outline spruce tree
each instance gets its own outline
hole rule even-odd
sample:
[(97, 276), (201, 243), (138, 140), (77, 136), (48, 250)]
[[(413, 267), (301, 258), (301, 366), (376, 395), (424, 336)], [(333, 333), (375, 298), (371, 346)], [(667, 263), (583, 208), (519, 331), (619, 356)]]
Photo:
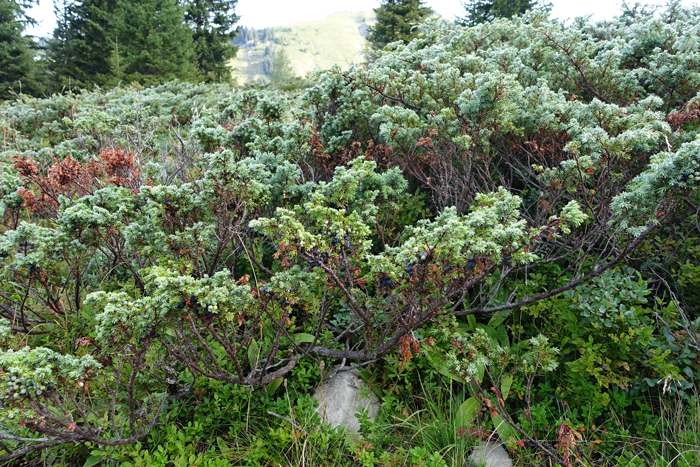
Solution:
[(290, 60), (283, 47), (278, 47), (274, 52), (271, 72), (270, 74), (270, 78), (272, 82), (280, 83), (293, 78), (295, 73)]
[(185, 80), (198, 80), (200, 75), (197, 70), (191, 31), (184, 19), (185, 10), (177, 0), (57, 0), (56, 5), (57, 26), (50, 47), (51, 68), (59, 85), (82, 88), (94, 85), (106, 86), (135, 81), (145, 84), (154, 84), (177, 78)]
[(517, 15), (521, 15), (530, 10), (536, 10), (549, 11), (551, 8), (551, 4), (540, 0), (495, 0), (491, 1), (485, 0), (472, 0), (462, 3), (467, 13), (465, 17), (456, 19), (462, 24), (470, 26), (491, 21), (497, 18), (510, 18)]
[(21, 1), (7, 0), (0, 0), (0, 100), (12, 99), (12, 93), (25, 93), (34, 94), (38, 92), (39, 86), (36, 79), (37, 67), (34, 58), (35, 43), (31, 38), (23, 35), (27, 25), (35, 22), (25, 14), (25, 9), (35, 2), (28, 0)]
[(204, 76), (207, 81), (231, 81), (231, 69), (227, 63), (237, 54), (237, 47), (231, 43), (237, 32), (233, 27), (239, 18), (234, 11), (238, 0), (186, 0), (185, 5), (186, 11), (185, 18), (193, 32), (194, 49), (200, 73)]
[(368, 42), (375, 48), (383, 48), (386, 44), (397, 41), (409, 42), (420, 34), (415, 27), (426, 20), (433, 12), (430, 8), (424, 6), (424, 3), (420, 0), (383, 0), (381, 6), (374, 10), (376, 14), (377, 23), (373, 26), (369, 28)]
[(49, 68), (54, 74), (54, 81), (57, 88), (85, 88), (94, 85), (105, 85), (111, 76), (111, 67), (110, 58), (112, 54), (115, 17), (118, 0), (56, 0), (54, 8), (57, 24), (48, 48)]
[(115, 15), (115, 26), (108, 38), (112, 49), (109, 59), (113, 81), (120, 80), (129, 82), (136, 81), (146, 85), (159, 83), (173, 79), (198, 80), (200, 76), (197, 67), (191, 30), (184, 21), (185, 9), (175, 0), (119, 0)]

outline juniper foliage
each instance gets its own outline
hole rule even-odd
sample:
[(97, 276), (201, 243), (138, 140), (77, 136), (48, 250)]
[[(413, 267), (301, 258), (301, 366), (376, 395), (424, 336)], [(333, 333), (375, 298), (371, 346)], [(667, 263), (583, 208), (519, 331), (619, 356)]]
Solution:
[[(360, 366), (431, 345), (421, 331), (461, 316), (497, 317), (577, 289), (622, 265), (636, 267), (635, 251), (662, 227), (680, 224), (697, 211), (700, 192), (698, 9), (679, 9), (670, 16), (642, 14), (603, 24), (582, 21), (567, 28), (538, 14), (466, 27), (434, 21), (423, 26), (421, 38), (376, 52), (376, 60), (365, 66), (319, 71), (302, 93), (240, 90), (225, 84), (168, 83), (147, 89), (131, 87), (22, 100), (0, 107), (6, 138), (0, 160), (0, 262), (0, 314), (3, 318), (0, 391), (4, 461), (55, 446), (88, 442), (107, 446), (132, 443), (170, 415), (167, 404), (191, 393), (199, 380), (275, 388), (307, 361), (328, 369), (342, 362)], [(454, 341), (482, 359), (507, 358), (507, 363), (534, 378), (539, 349), (549, 351), (545, 370), (555, 369), (557, 356), (544, 337), (529, 336), (530, 353), (523, 364), (478, 332), (472, 341)], [(432, 213), (423, 219), (402, 217), (410, 205), (410, 183), (429, 195)], [(530, 294), (517, 287), (520, 280), (555, 269), (562, 272)], [(472, 381), (475, 372), (467, 356), (449, 355), (465, 380)], [(679, 369), (670, 364), (653, 371), (657, 381), (673, 378)]]

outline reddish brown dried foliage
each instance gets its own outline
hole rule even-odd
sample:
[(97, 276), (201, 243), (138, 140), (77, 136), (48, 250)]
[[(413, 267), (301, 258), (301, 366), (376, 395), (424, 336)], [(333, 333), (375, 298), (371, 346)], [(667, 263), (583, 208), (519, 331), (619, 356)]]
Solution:
[[(568, 424), (562, 423), (559, 428), (558, 433), (558, 448), (562, 450), (562, 455), (563, 465), (566, 467), (571, 467), (571, 452), (576, 451), (577, 441), (582, 441), (582, 435), (578, 432), (573, 430)], [(578, 461), (581, 455), (577, 454), (574, 460)]]
[(669, 114), (666, 119), (673, 131), (678, 131), (682, 132), (682, 128), (685, 124), (698, 121), (700, 118), (700, 100), (692, 103), (688, 104), (681, 108), (678, 112)]
[(43, 217), (52, 217), (56, 215), (61, 195), (71, 199), (88, 195), (107, 184), (113, 184), (118, 186), (131, 188), (134, 193), (138, 191), (141, 184), (139, 170), (135, 163), (133, 153), (127, 153), (123, 150), (101, 149), (99, 158), (86, 163), (81, 163), (68, 156), (61, 161), (55, 160), (53, 164), (48, 168), (46, 176), (41, 176), (37, 164), (30, 160), (26, 160), (19, 156), (13, 157), (13, 164), (22, 179), (23, 186), (17, 191), (24, 200), (23, 206)]
[(100, 152), (100, 159), (103, 163), (104, 169), (108, 177), (106, 182), (112, 183), (118, 186), (127, 187), (134, 189), (138, 187), (139, 177), (139, 171), (135, 163), (133, 151), (128, 153), (121, 149), (111, 150), (113, 149), (102, 149)]
[(398, 354), (399, 358), (402, 362), (398, 370), (401, 371), (405, 365), (409, 362), (413, 355), (420, 355), (421, 351), (420, 344), (410, 333), (406, 335), (402, 336), (399, 340), (400, 345)]
[(394, 151), (388, 146), (384, 144), (375, 144), (374, 140), (369, 140), (367, 148), (364, 154), (367, 160), (371, 160), (377, 163), (378, 167), (385, 169), (390, 168), (397, 165), (399, 163), (396, 159)]

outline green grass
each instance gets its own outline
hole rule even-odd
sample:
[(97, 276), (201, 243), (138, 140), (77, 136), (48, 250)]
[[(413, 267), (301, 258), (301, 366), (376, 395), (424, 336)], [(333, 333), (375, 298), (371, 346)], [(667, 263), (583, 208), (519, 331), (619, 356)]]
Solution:
[[(278, 44), (273, 44), (276, 49), (283, 49), (290, 61), (296, 76), (302, 77), (315, 68), (329, 68), (335, 63), (344, 68), (363, 61), (363, 51), (366, 42), (363, 33), (374, 20), (374, 11), (365, 12), (342, 12), (333, 14), (321, 20), (297, 22), (273, 28)], [(233, 76), (240, 84), (255, 81), (268, 81), (270, 76), (263, 72), (262, 62), (265, 48), (269, 43), (258, 42), (253, 47), (240, 49), (236, 58), (232, 60)]]

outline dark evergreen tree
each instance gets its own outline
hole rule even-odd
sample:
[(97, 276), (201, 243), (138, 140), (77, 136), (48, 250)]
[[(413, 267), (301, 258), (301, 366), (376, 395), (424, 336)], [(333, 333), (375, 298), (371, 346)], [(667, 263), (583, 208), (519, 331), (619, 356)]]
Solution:
[(114, 25), (117, 0), (56, 0), (54, 8), (57, 24), (48, 48), (49, 68), (54, 76), (54, 83), (59, 88), (84, 88), (93, 85), (104, 85), (110, 79), (111, 73), (110, 59), (114, 40)]
[(191, 32), (184, 19), (185, 9), (175, 0), (57, 0), (55, 5), (57, 21), (54, 37), (50, 44), (50, 67), (59, 86), (81, 87), (114, 85), (120, 82), (138, 81), (144, 84), (153, 84), (177, 78), (185, 80), (198, 80), (200, 75), (197, 69)]
[(184, 21), (185, 10), (177, 0), (119, 0), (115, 13), (115, 28), (106, 38), (110, 45), (109, 63), (113, 79), (125, 81), (137, 81), (143, 84), (154, 84), (174, 79), (191, 80), (198, 80), (200, 75), (197, 69), (191, 30)]
[(383, 0), (381, 6), (374, 10), (376, 14), (377, 23), (369, 28), (368, 42), (375, 48), (383, 48), (386, 44), (397, 41), (409, 42), (420, 34), (415, 27), (426, 20), (433, 12), (430, 8), (424, 6), (424, 3), (420, 0)]
[(35, 94), (40, 90), (37, 81), (37, 67), (34, 57), (34, 49), (36, 45), (31, 37), (23, 35), (27, 25), (35, 23), (24, 11), (35, 1), (26, 0), (22, 1), (6, 0), (0, 0), (0, 100), (10, 99), (13, 93), (22, 93)]
[(279, 42), (276, 38), (274, 32), (276, 28), (267, 28), (256, 30), (258, 29), (241, 26), (237, 28), (237, 33), (233, 41), (234, 44), (238, 46), (243, 46), (251, 40), (255, 44), (262, 42), (262, 43), (271, 42), (277, 43)]
[(516, 15), (521, 15), (530, 10), (536, 10), (549, 11), (551, 8), (551, 4), (540, 0), (495, 0), (491, 1), (485, 0), (471, 0), (462, 4), (466, 11), (466, 16), (462, 18), (458, 18), (458, 22), (471, 26), (493, 20), (497, 18), (510, 18)]
[(194, 49), (200, 73), (204, 76), (207, 81), (229, 81), (231, 77), (231, 69), (228, 63), (235, 56), (238, 49), (232, 42), (237, 32), (233, 27), (239, 19), (234, 10), (238, 0), (188, 0), (184, 2), (186, 10), (185, 18), (193, 32)]
[(279, 47), (274, 50), (272, 66), (270, 76), (271, 81), (279, 83), (290, 79), (294, 77), (294, 70), (284, 48)]

